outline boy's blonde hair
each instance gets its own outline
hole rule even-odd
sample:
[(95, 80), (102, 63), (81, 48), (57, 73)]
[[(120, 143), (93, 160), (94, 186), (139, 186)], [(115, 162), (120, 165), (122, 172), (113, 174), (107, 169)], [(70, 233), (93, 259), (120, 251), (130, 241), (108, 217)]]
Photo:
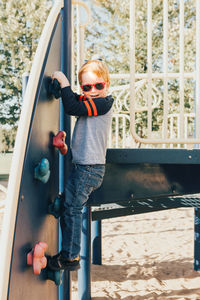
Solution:
[(105, 83), (109, 83), (110, 81), (109, 71), (107, 66), (103, 61), (97, 60), (89, 60), (82, 66), (78, 74), (78, 78), (80, 86), (82, 83), (82, 74), (86, 72), (92, 72), (98, 76), (98, 77), (102, 77), (104, 79)]

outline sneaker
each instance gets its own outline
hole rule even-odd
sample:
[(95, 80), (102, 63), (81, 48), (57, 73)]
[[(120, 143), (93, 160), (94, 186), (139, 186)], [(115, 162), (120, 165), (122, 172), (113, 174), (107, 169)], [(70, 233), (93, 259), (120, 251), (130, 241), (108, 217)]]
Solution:
[(72, 260), (68, 259), (63, 257), (61, 253), (59, 253), (56, 255), (48, 258), (48, 267), (52, 270), (56, 271), (65, 270), (72, 271), (76, 270), (80, 268), (80, 256), (79, 256)]

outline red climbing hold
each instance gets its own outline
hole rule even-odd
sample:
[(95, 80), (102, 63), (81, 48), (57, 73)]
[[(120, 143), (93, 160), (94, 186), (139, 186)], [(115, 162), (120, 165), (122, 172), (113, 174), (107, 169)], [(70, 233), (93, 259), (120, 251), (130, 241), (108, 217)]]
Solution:
[(35, 246), (27, 255), (27, 264), (33, 266), (33, 272), (35, 275), (39, 275), (40, 274), (42, 269), (46, 267), (47, 263), (47, 259), (45, 256), (45, 252), (48, 246), (47, 243), (43, 242), (39, 242), (39, 243), (35, 245)]
[(65, 139), (66, 135), (65, 131), (59, 131), (57, 135), (53, 137), (53, 146), (57, 147), (59, 150), (61, 154), (65, 155), (67, 153), (68, 149), (67, 145), (65, 143)]

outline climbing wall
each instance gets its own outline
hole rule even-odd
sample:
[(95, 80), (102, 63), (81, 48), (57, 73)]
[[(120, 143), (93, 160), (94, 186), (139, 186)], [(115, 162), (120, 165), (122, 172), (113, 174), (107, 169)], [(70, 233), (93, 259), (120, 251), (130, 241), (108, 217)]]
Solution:
[[(57, 149), (52, 145), (53, 137), (59, 130), (59, 101), (49, 94), (48, 88), (49, 84), (49, 78), (55, 70), (60, 70), (61, 34), (61, 17), (60, 15), (49, 43), (38, 85), (28, 138), (26, 148), (19, 196), (13, 247), (12, 256), (12, 260), (10, 268), (10, 276), (8, 292), (8, 300), (23, 300), (27, 299), (32, 300), (38, 299), (49, 300), (54, 300), (58, 299), (58, 288), (54, 282), (46, 279), (43, 272), (38, 276), (34, 276), (32, 267), (26, 265), (26, 255), (34, 245), (40, 241), (46, 242), (48, 245), (47, 254), (55, 254), (58, 250), (58, 225), (57, 221), (53, 216), (48, 214), (48, 206), (58, 194), (59, 174), (58, 165), (59, 153)], [(35, 178), (35, 169), (42, 160), (46, 158), (47, 166), (43, 170), (47, 175), (41, 177), (42, 180)]]

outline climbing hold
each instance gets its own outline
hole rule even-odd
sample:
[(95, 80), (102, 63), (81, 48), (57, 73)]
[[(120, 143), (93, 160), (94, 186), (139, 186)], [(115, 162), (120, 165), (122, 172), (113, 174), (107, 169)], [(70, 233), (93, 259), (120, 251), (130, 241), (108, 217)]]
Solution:
[(57, 79), (52, 80), (54, 81), (50, 81), (49, 86), (49, 93), (54, 95), (56, 99), (60, 98), (61, 96), (61, 88), (59, 83)]
[(66, 135), (65, 131), (59, 131), (57, 135), (53, 137), (53, 146), (57, 147), (59, 150), (61, 154), (65, 155), (67, 153), (68, 149), (67, 145), (65, 143), (65, 139)]
[(27, 255), (27, 264), (31, 266), (32, 264), (33, 268), (33, 272), (35, 275), (39, 275), (40, 274), (42, 269), (46, 268), (47, 264), (47, 259), (45, 256), (45, 252), (48, 246), (45, 242), (39, 242), (39, 243), (35, 245), (35, 246)]
[(47, 279), (54, 281), (57, 286), (61, 285), (62, 283), (62, 276), (64, 271), (62, 270), (58, 271), (54, 271), (50, 269), (47, 267), (46, 271), (47, 273)]
[(53, 215), (55, 218), (59, 218), (61, 214), (62, 203), (64, 195), (65, 194), (59, 194), (61, 195), (57, 195), (59, 196), (55, 198), (54, 202), (50, 203), (48, 207), (48, 213)]
[(35, 246), (27, 255), (27, 265), (32, 266), (33, 266), (33, 273), (36, 275), (40, 275), (41, 271), (42, 271), (43, 278), (46, 280), (48, 279), (54, 281), (57, 286), (61, 284), (62, 282), (62, 280), (63, 270), (57, 271), (51, 270), (48, 266), (48, 256), (45, 256), (45, 251), (46, 251), (48, 247), (47, 243), (43, 242), (39, 242), (39, 243), (35, 245)]
[(35, 167), (34, 174), (34, 178), (39, 180), (43, 182), (44, 183), (46, 183), (48, 180), (50, 176), (50, 171), (49, 169), (50, 167), (48, 159), (44, 158), (43, 157), (39, 164)]

